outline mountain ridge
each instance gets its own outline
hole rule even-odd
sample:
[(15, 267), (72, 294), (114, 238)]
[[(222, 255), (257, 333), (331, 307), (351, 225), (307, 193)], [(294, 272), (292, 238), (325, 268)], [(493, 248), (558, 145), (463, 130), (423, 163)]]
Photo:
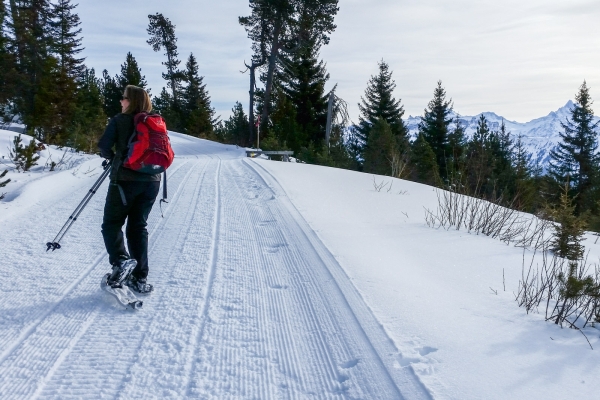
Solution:
[[(489, 126), (491, 130), (498, 130), (503, 120), (507, 130), (514, 140), (520, 134), (527, 150), (532, 156), (532, 162), (539, 164), (544, 170), (548, 163), (550, 155), (550, 150), (556, 146), (560, 140), (560, 133), (564, 131), (560, 122), (565, 122), (570, 115), (571, 110), (575, 104), (571, 99), (566, 104), (555, 111), (552, 111), (545, 116), (534, 119), (528, 122), (523, 123), (509, 120), (493, 112), (488, 111), (480, 113), (474, 116), (463, 116), (453, 111), (451, 115), (454, 118), (458, 117), (460, 123), (465, 129), (467, 137), (471, 138), (476, 129), (478, 120), (482, 114), (486, 117)], [(422, 117), (418, 116), (410, 116), (404, 120), (409, 131), (409, 135), (413, 138), (418, 134), (418, 126), (421, 121)], [(600, 121), (600, 117), (593, 118), (595, 122)]]

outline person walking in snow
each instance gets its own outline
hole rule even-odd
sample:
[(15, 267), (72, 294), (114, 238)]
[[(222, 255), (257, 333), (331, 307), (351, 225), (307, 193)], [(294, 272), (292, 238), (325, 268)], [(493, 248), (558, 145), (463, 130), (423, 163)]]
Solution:
[[(128, 152), (128, 143), (134, 132), (134, 116), (141, 112), (150, 112), (152, 108), (150, 97), (144, 89), (129, 84), (125, 89), (121, 102), (122, 112), (113, 117), (108, 124), (98, 144), (102, 157), (112, 161), (112, 169), (110, 175), (110, 182), (105, 204), (102, 228), (102, 233), (106, 249), (109, 255), (109, 261), (112, 266), (112, 273), (106, 282), (112, 286), (124, 284), (141, 294), (150, 293), (154, 287), (147, 283), (148, 268), (148, 243), (147, 220), (160, 188), (160, 173), (156, 174), (141, 173), (124, 167), (123, 162)], [(122, 228), (127, 218), (126, 233), (128, 252), (125, 247)]]

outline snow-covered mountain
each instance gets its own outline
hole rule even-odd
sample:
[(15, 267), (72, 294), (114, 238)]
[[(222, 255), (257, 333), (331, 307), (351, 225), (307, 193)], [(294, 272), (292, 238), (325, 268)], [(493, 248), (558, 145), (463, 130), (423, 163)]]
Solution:
[[(471, 137), (476, 130), (478, 120), (482, 114), (486, 117), (490, 129), (498, 131), (503, 119), (507, 129), (511, 134), (514, 140), (520, 134), (527, 149), (532, 155), (532, 161), (537, 162), (543, 167), (547, 165), (550, 151), (560, 140), (559, 134), (564, 131), (560, 123), (566, 121), (574, 104), (570, 99), (564, 106), (555, 111), (551, 112), (546, 116), (523, 123), (509, 120), (492, 112), (486, 112), (472, 116), (459, 116), (459, 120), (461, 124), (466, 130), (467, 136)], [(420, 116), (410, 116), (405, 121), (412, 137), (416, 136), (421, 118)], [(600, 120), (597, 116), (596, 121)]]

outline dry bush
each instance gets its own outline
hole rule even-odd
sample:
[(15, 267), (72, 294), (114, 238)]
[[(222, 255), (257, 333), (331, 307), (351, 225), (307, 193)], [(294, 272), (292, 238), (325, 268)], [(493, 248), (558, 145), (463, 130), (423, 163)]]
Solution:
[(449, 229), (453, 227), (457, 230), (464, 229), (469, 233), (482, 234), (519, 247), (527, 247), (537, 249), (545, 247), (552, 238), (546, 233), (551, 226), (551, 222), (533, 215), (520, 212), (511, 208), (512, 203), (507, 206), (502, 205), (502, 199), (486, 200), (461, 194), (454, 191), (437, 189), (438, 206), (437, 213), (425, 208), (425, 221), (429, 227)]
[(545, 250), (541, 252), (542, 259), (541, 264), (534, 267), (535, 253), (528, 268), (523, 258), (522, 278), (519, 282), (518, 292), (514, 295), (519, 306), (525, 308), (527, 312), (538, 311), (542, 304), (545, 308), (545, 316), (547, 321), (551, 321), (558, 325), (578, 329), (582, 329), (591, 324), (600, 322), (600, 266), (596, 264), (589, 264), (586, 258), (575, 261), (564, 259), (555, 254)]

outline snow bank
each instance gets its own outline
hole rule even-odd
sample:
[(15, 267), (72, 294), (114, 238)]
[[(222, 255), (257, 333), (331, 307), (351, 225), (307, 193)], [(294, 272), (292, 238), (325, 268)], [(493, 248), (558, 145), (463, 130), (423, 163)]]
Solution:
[[(55, 146), (45, 146), (46, 148), (38, 152), (39, 158), (36, 165), (26, 172), (16, 170), (10, 159), (10, 153), (14, 146), (13, 141), (18, 134), (12, 131), (0, 130), (0, 172), (8, 170), (7, 174), (3, 179), (10, 179), (9, 184), (0, 190), (0, 194), (5, 194), (4, 199), (0, 201), (0, 221), (9, 217), (13, 218), (26, 212), (32, 207), (46, 203), (52, 202), (65, 196), (67, 192), (74, 190), (82, 185), (87, 185), (91, 186), (102, 169), (101, 160), (98, 156), (75, 152), (69, 148), (59, 148)], [(26, 135), (21, 135), (23, 145), (27, 146), (33, 137)], [(56, 163), (54, 171), (50, 171), (52, 162)]]
[[(432, 187), (401, 180), (336, 169), (308, 165), (257, 161), (277, 178), (298, 209), (344, 268), (399, 350), (398, 365), (411, 367), (437, 399), (535, 399), (595, 398), (600, 391), (600, 331), (589, 327), (585, 332), (596, 350), (592, 351), (581, 333), (545, 322), (541, 314), (527, 315), (514, 301), (522, 268), (523, 251), (484, 236), (477, 236), (454, 230), (434, 230), (424, 224), (424, 207), (436, 210), (437, 198)], [(592, 262), (598, 261), (600, 249), (591, 236), (586, 242)], [(379, 193), (374, 189), (375, 183), (389, 182)], [(528, 261), (533, 253), (526, 251), (525, 257)]]

